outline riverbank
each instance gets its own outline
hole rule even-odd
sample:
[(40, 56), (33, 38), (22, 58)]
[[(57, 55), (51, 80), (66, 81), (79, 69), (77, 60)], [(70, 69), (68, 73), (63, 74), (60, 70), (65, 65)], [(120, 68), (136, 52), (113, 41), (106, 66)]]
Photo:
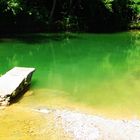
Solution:
[(95, 113), (91, 113), (81, 110), (66, 107), (62, 107), (56, 108), (45, 106), (23, 106), (21, 102), (17, 104), (14, 104), (0, 111), (0, 123), (1, 121), (0, 130), (0, 140), (10, 140), (8, 139), (16, 140), (22, 140), (26, 139), (30, 140), (34, 139), (36, 140), (40, 140), (40, 136), (44, 140), (129, 140), (139, 140), (140, 134), (140, 122), (139, 118), (123, 119), (125, 118), (115, 118), (109, 117)]
[(64, 130), (65, 135), (69, 136), (70, 139), (75, 140), (129, 140), (139, 140), (140, 136), (140, 121), (136, 119), (137, 120), (117, 120), (109, 119), (97, 116), (85, 114), (80, 112), (76, 112), (67, 110), (62, 110), (42, 109), (38, 109), (34, 111), (36, 111), (44, 114), (47, 115), (53, 114), (54, 118), (54, 122), (56, 127), (56, 129), (60, 128)]

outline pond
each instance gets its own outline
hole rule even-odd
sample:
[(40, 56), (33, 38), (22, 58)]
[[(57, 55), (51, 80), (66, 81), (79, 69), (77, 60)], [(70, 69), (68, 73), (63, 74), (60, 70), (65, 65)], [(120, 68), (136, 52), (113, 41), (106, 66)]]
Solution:
[[(43, 34), (17, 35), (12, 38), (0, 38), (0, 73), (1, 75), (15, 66), (35, 67), (36, 71), (33, 76), (32, 83), (30, 90), (24, 94), (22, 98), (2, 112), (1, 116), (13, 116), (13, 119), (7, 120), (8, 126), (13, 125), (14, 121), (18, 119), (24, 121), (20, 125), (28, 118), (27, 116), (32, 116), (28, 111), (24, 111), (25, 108), (47, 107), (54, 108), (66, 108), (76, 110), (81, 110), (95, 114), (116, 117), (122, 117), (127, 118), (140, 117), (140, 112), (139, 108), (140, 104), (140, 42), (140, 31), (127, 32), (108, 34), (88, 34), (82, 33), (72, 34), (68, 33), (64, 34)], [(16, 115), (17, 111), (20, 115), (22, 111), (22, 119)], [(9, 131), (6, 126), (1, 126), (5, 131)], [(17, 129), (22, 127), (17, 125)], [(2, 123), (6, 122), (6, 120)], [(1, 137), (5, 134), (1, 135)]]

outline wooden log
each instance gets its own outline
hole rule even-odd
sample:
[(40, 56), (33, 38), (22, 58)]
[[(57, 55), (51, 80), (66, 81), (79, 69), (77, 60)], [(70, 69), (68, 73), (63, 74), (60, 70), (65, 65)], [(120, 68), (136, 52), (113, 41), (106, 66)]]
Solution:
[(0, 105), (9, 105), (10, 103), (11, 98), (13, 98), (18, 94), (19, 94), (26, 88), (31, 84), (31, 79), (32, 75), (35, 70), (35, 68), (18, 67), (15, 67), (9, 71), (2, 76), (0, 78)]

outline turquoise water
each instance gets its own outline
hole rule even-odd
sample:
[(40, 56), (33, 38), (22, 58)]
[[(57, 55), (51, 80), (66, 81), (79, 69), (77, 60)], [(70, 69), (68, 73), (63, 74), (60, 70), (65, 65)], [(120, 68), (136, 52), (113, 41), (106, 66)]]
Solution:
[[(114, 110), (115, 107), (119, 110), (123, 109), (136, 114), (139, 112), (140, 98), (140, 32), (136, 31), (137, 32), (126, 32), (110, 34), (69, 34), (71, 33), (63, 34), (35, 34), (18, 36), (11, 38), (0, 38), (0, 74), (2, 75), (7, 71), (15, 66), (34, 67), (37, 69), (33, 76), (31, 89), (35, 92), (33, 96), (29, 96), (25, 103), (32, 102), (32, 104), (37, 104), (38, 102), (42, 102), (42, 104), (47, 105), (47, 100), (52, 100), (51, 104), (55, 104), (51, 98), (57, 98), (61, 97), (67, 98), (67, 101), (72, 103), (79, 103), (84, 105), (88, 105), (94, 108), (98, 108)], [(48, 91), (40, 93), (42, 89)], [(25, 102), (24, 98), (20, 102)]]

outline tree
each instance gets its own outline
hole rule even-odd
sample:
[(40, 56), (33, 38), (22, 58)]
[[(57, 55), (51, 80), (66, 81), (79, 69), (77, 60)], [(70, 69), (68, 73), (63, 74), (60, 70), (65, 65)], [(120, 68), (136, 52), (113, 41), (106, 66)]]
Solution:
[(114, 23), (114, 28), (121, 30), (126, 29), (127, 29), (129, 25), (132, 20), (132, 18), (134, 14), (134, 9), (132, 7), (133, 1), (131, 0), (122, 0), (124, 1), (120, 0), (115, 0), (113, 1), (112, 1), (113, 17), (112, 21), (113, 20), (114, 21), (113, 25)]
[(121, 30), (128, 29), (132, 21), (138, 22), (140, 18), (139, 11), (139, 6), (140, 4), (138, 0), (1, 0), (0, 3), (0, 32), (38, 32), (47, 31), (51, 32), (62, 31), (76, 31), (99, 32), (108, 32)]

